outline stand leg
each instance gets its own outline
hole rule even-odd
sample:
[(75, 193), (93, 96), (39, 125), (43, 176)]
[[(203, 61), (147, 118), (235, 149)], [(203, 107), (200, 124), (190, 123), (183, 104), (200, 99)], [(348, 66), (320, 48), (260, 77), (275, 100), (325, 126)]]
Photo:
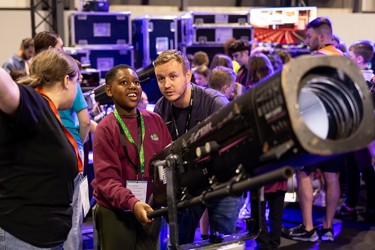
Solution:
[(176, 181), (174, 172), (177, 164), (176, 157), (172, 156), (168, 157), (167, 160), (166, 174), (167, 182), (167, 196), (168, 214), (170, 233), (170, 249), (177, 249), (178, 243), (178, 234), (177, 213), (176, 196), (175, 191), (175, 187)]
[(255, 238), (258, 237), (261, 230), (261, 223), (262, 219), (261, 212), (262, 212), (261, 207), (261, 199), (260, 188), (256, 188), (251, 190), (250, 189), (251, 195), (251, 212), (252, 226), (250, 234), (254, 235)]

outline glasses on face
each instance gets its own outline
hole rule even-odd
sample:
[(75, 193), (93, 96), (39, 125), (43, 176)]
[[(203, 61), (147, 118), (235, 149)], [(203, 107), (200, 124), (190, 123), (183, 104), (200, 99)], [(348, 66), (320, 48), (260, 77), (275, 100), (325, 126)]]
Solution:
[(237, 58), (241, 56), (241, 52), (236, 52), (232, 54), (233, 58)]

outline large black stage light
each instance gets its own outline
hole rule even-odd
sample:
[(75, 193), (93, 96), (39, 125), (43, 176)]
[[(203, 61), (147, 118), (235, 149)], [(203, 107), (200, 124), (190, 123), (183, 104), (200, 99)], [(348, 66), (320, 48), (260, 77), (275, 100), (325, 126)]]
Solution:
[(334, 155), (351, 151), (365, 147), (373, 140), (375, 124), (373, 102), (359, 68), (350, 59), (340, 56), (302, 56), (292, 60), (279, 72), (264, 81), (202, 122), (154, 156), (151, 162), (150, 174), (153, 184), (155, 201), (158, 205), (167, 206), (166, 183), (166, 167), (165, 160), (172, 156), (176, 158), (174, 167), (176, 200), (178, 202), (189, 197), (195, 197), (212, 188), (212, 184), (224, 183), (238, 175), (240, 165), (248, 177), (254, 177), (271, 172), (285, 166), (297, 167), (318, 162)]

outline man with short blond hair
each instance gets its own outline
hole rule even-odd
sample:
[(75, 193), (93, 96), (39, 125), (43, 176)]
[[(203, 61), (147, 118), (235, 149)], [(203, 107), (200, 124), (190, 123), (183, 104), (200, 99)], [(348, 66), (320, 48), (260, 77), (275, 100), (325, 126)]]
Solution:
[[(208, 88), (203, 88), (191, 83), (191, 77), (192, 75), (189, 62), (185, 55), (179, 51), (175, 50), (167, 50), (160, 54), (154, 62), (155, 73), (159, 88), (163, 96), (158, 101), (155, 106), (155, 112), (159, 114), (166, 123), (174, 141), (181, 136), (221, 108), (228, 104), (228, 99), (218, 91)], [(194, 241), (195, 230), (206, 207), (209, 215), (210, 234), (218, 233), (226, 235), (235, 233), (238, 215), (241, 204), (241, 197), (226, 197), (224, 198), (211, 201), (189, 208), (183, 212), (178, 221), (179, 231), (179, 244), (183, 244), (190, 243)]]

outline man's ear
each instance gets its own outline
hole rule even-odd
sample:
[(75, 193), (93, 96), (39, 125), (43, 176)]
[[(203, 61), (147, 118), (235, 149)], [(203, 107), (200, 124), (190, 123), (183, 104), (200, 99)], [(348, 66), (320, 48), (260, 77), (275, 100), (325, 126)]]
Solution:
[(325, 32), (321, 31), (319, 35), (320, 44), (321, 43), (322, 43), (326, 40), (326, 36)]
[(228, 87), (228, 85), (223, 85), (221, 89), (221, 92), (224, 93), (227, 91)]
[(360, 54), (359, 57), (358, 55), (356, 59), (358, 64), (362, 65), (364, 63), (364, 59)]
[(188, 83), (191, 82), (192, 75), (192, 71), (190, 70), (188, 70), (185, 75), (187, 79)]
[(111, 90), (111, 86), (107, 84), (105, 86), (105, 91), (107, 95), (107, 96), (112, 97), (113, 96)]

